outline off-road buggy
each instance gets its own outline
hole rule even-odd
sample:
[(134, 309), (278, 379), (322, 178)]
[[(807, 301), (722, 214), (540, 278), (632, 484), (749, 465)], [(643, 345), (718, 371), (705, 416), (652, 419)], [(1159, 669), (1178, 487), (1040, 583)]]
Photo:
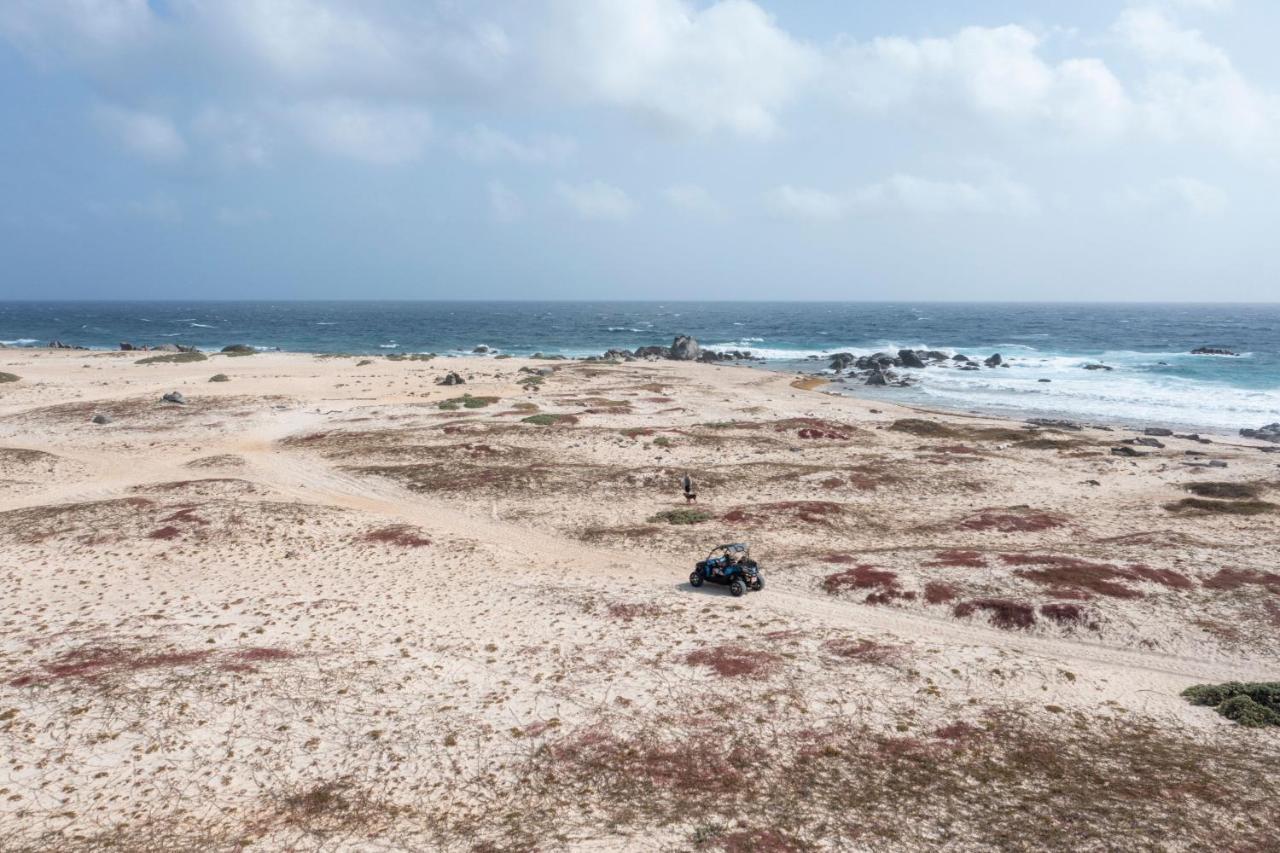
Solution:
[(764, 579), (757, 562), (750, 558), (749, 545), (742, 543), (719, 545), (712, 550), (706, 559), (698, 562), (689, 579), (690, 585), (695, 588), (702, 586), (705, 581), (728, 586), (731, 594), (736, 597), (743, 595), (749, 589), (757, 591), (764, 589)]

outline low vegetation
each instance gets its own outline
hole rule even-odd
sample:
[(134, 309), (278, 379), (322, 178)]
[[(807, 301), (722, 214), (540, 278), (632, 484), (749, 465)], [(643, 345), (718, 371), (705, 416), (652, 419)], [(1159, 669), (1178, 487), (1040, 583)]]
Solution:
[(675, 525), (690, 525), (704, 522), (712, 518), (710, 514), (699, 509), (687, 508), (680, 508), (663, 511), (658, 513), (648, 519), (649, 524), (663, 522)]
[(1199, 685), (1188, 687), (1181, 695), (1194, 705), (1212, 707), (1221, 715), (1243, 726), (1249, 727), (1280, 726), (1280, 682), (1247, 683), (1230, 682), (1216, 685)]
[(208, 360), (208, 356), (201, 352), (179, 352), (145, 357), (135, 363), (141, 365), (176, 363), (187, 363), (200, 362)]
[(473, 396), (469, 394), (463, 394), (462, 396), (448, 399), (438, 403), (438, 409), (449, 411), (455, 411), (462, 408), (469, 409), (476, 409), (483, 408), (498, 402), (500, 398), (491, 396)]
[(212, 376), (209, 380), (211, 382), (226, 382), (230, 381), (228, 375), (220, 373)]
[(1261, 490), (1258, 484), (1250, 483), (1226, 482), (1203, 481), (1190, 483), (1185, 486), (1186, 490), (1202, 498), (1229, 499), (1258, 499)]
[(1204, 514), (1216, 514), (1252, 516), (1275, 512), (1279, 507), (1274, 503), (1258, 500), (1216, 500), (1200, 498), (1185, 498), (1178, 501), (1165, 504), (1165, 509), (1171, 512), (1196, 512)]
[(571, 425), (577, 423), (577, 419), (574, 415), (542, 413), (522, 418), (520, 422), (541, 426)]
[(20, 380), (20, 377), (14, 374), (5, 372), (0, 372), (0, 384), (16, 382)]

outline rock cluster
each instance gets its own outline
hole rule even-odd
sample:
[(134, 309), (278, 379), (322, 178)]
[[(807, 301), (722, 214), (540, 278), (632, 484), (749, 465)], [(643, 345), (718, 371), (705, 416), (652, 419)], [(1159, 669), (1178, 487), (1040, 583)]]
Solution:
[[(948, 367), (970, 371), (982, 370), (980, 363), (963, 354), (957, 354), (949, 357), (942, 351), (901, 349), (895, 355), (885, 352), (878, 352), (871, 355), (857, 356), (847, 352), (834, 353), (830, 358), (829, 368), (838, 374), (849, 371), (867, 385), (904, 387), (913, 384), (914, 380), (909, 376), (899, 376), (892, 368), (924, 369), (931, 366)], [(981, 362), (989, 368), (1009, 366), (997, 352)]]
[(1252, 438), (1276, 443), (1280, 443), (1280, 422), (1275, 422), (1256, 429), (1241, 429), (1239, 433), (1242, 437)]
[(1221, 348), (1203, 346), (1192, 350), (1190, 354), (1205, 355), (1237, 356), (1239, 354), (1227, 349)]
[(634, 350), (612, 348), (598, 357), (603, 360), (627, 361), (640, 360), (665, 360), (696, 361), (706, 363), (722, 361), (734, 361), (751, 360), (755, 358), (751, 352), (734, 350), (718, 351), (703, 349), (693, 337), (685, 335), (677, 335), (670, 347), (656, 345), (640, 347)]
[(450, 371), (443, 377), (437, 380), (436, 384), (447, 386), (451, 386), (465, 384), (465, 379), (455, 372)]
[[(159, 352), (194, 352), (198, 351), (196, 347), (171, 343), (153, 346), (143, 345), (135, 345), (129, 342), (121, 342), (119, 346), (120, 351)], [(230, 351), (224, 348), (223, 352)]]

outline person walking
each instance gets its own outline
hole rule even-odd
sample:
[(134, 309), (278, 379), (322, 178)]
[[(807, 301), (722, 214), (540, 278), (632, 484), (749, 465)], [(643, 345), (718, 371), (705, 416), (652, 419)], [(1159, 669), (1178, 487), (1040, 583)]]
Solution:
[(681, 481), (682, 488), (686, 499), (686, 503), (696, 503), (697, 499), (694, 482), (687, 471)]

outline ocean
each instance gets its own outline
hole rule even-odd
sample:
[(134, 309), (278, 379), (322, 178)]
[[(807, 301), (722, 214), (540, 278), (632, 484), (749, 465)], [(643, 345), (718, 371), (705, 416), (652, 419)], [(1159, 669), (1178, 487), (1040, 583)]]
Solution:
[[(761, 366), (783, 370), (822, 371), (829, 353), (932, 349), (983, 357), (999, 351), (1012, 367), (969, 372), (933, 367), (913, 372), (920, 381), (915, 387), (879, 389), (850, 384), (849, 393), (942, 409), (1025, 416), (1059, 416), (1104, 423), (1155, 424), (1227, 432), (1280, 420), (1280, 305), (723, 302), (511, 302), (369, 301), (162, 302), (0, 302), (0, 341), (9, 346), (45, 345), (52, 340), (99, 349), (117, 349), (123, 340), (140, 346), (179, 343), (212, 350), (236, 343), (283, 351), (366, 354), (426, 352), (469, 355), (479, 344), (509, 354), (594, 355), (610, 349), (669, 343), (676, 334), (693, 334), (705, 348), (748, 349), (767, 360)], [(1230, 349), (1237, 357), (1190, 355), (1201, 345)], [(1082, 369), (1095, 361), (1112, 366), (1112, 371)]]

